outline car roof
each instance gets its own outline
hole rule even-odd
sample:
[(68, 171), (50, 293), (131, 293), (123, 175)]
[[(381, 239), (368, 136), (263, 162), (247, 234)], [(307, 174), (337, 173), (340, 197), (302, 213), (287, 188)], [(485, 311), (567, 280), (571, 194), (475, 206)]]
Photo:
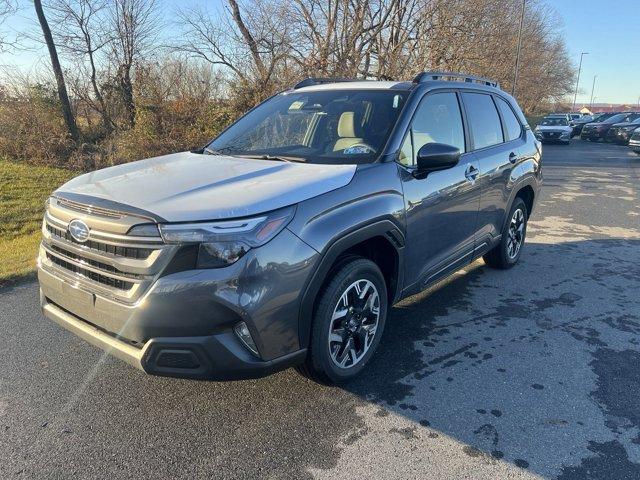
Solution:
[(330, 83), (325, 83), (307, 86), (298, 88), (292, 91), (301, 92), (321, 91), (334, 90), (409, 90), (416, 84), (406, 81), (402, 82), (394, 81), (373, 81), (366, 80), (362, 81), (345, 81)]
[(373, 80), (351, 81), (341, 81), (321, 83), (295, 88), (286, 92), (299, 92), (353, 90), (391, 90), (408, 91), (421, 86), (426, 86), (427, 88), (470, 89), (488, 92), (498, 93), (509, 97), (508, 93), (499, 88), (475, 82), (468, 82), (462, 81), (433, 79), (435, 80), (424, 80), (418, 83), (410, 81), (377, 81)]

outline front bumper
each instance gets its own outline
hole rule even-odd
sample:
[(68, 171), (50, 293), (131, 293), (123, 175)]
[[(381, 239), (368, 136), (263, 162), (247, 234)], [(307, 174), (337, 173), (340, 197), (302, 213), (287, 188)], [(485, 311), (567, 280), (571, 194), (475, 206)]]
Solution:
[(564, 132), (550, 132), (546, 131), (544, 132), (536, 132), (535, 136), (537, 140), (543, 143), (570, 143), (571, 139), (571, 133), (567, 134)]
[(606, 131), (590, 130), (585, 131), (584, 128), (580, 136), (581, 139), (586, 140), (596, 141), (604, 139), (606, 135)]
[(636, 139), (632, 138), (629, 142), (629, 146), (632, 150), (633, 151), (637, 153), (640, 153), (640, 139)]
[(249, 353), (230, 332), (207, 336), (187, 337), (161, 337), (151, 339), (139, 347), (110, 334), (86, 322), (48, 300), (41, 291), (40, 296), (42, 310), (45, 316), (84, 340), (136, 368), (155, 375), (197, 379), (231, 380), (261, 377), (302, 362), (306, 354), (306, 349), (302, 349), (269, 361), (260, 360)]
[[(235, 264), (221, 269), (187, 270), (160, 276), (134, 304), (93, 291), (90, 286), (75, 281), (54, 265), (48, 264), (41, 250), (38, 272), (41, 291), (41, 305), (45, 315), (82, 338), (136, 367), (153, 374), (206, 379), (236, 379), (262, 376), (301, 361), (306, 353), (300, 342), (299, 329), (300, 290), (314, 270), (319, 254), (286, 229), (268, 244), (250, 251)], [(241, 321), (246, 322), (260, 355), (255, 357), (242, 343), (232, 329)]]
[(618, 129), (620, 130), (616, 130), (608, 135), (608, 139), (610, 138), (612, 142), (623, 145), (627, 145), (629, 142), (632, 135), (633, 131), (622, 129)]

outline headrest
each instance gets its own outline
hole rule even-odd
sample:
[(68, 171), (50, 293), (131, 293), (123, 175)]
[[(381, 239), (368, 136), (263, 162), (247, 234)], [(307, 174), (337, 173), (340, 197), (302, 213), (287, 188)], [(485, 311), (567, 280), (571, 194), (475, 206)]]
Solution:
[(356, 137), (355, 131), (354, 120), (354, 111), (346, 111), (341, 114), (339, 119), (337, 131), (339, 137), (344, 138), (352, 138)]

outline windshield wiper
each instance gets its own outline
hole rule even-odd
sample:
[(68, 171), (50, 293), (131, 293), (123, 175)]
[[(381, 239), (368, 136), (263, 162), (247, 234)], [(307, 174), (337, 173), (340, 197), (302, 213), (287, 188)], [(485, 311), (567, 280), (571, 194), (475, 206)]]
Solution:
[(288, 162), (292, 162), (305, 163), (306, 161), (304, 158), (298, 157), (283, 156), (277, 155), (278, 156), (263, 154), (265, 155), (241, 155), (242, 157), (251, 159), (268, 160)]
[(214, 155), (225, 155), (225, 154), (219, 151), (212, 149), (208, 147), (204, 147), (202, 150), (202, 152), (207, 154)]

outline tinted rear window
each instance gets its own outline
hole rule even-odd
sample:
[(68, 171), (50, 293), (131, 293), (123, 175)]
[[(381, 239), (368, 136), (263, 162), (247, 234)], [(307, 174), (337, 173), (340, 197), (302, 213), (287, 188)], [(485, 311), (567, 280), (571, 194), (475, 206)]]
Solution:
[(476, 149), (484, 148), (504, 142), (500, 119), (495, 105), (491, 96), (487, 94), (472, 93), (464, 92), (463, 97), (465, 106), (469, 119), (470, 128), (474, 141), (474, 145)]
[(522, 132), (521, 125), (507, 102), (501, 98), (496, 97), (496, 102), (502, 116), (505, 125), (505, 129), (507, 134), (507, 141), (513, 140), (519, 138)]

